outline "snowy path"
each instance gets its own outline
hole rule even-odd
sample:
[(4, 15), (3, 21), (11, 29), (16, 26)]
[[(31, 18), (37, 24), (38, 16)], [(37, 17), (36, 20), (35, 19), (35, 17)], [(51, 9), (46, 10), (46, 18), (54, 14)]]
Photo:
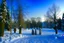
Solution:
[(55, 35), (53, 36), (54, 35), (42, 36), (36, 35), (38, 36), (33, 36), (25, 38), (21, 38), (16, 40), (10, 43), (63, 43), (64, 42), (64, 38), (63, 40), (64, 36), (63, 38), (57, 37), (57, 39)]
[[(55, 35), (55, 33), (53, 29), (42, 29), (42, 35), (33, 35), (29, 34), (31, 33), (31, 30), (27, 30), (23, 31), (23, 36), (26, 35), (28, 37), (20, 38), (19, 38), (15, 40), (10, 42), (11, 43), (64, 43), (64, 32), (63, 32), (59, 30), (57, 35)], [(63, 35), (63, 36), (62, 37), (62, 35)]]

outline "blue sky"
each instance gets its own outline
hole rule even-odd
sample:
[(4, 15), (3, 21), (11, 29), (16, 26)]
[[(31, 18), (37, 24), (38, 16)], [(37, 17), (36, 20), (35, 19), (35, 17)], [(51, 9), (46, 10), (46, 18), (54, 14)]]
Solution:
[[(23, 9), (23, 13), (28, 17), (26, 18), (37, 17), (41, 17), (43, 22), (45, 19), (44, 15), (45, 15), (49, 7), (50, 7), (54, 4), (55, 4), (60, 7), (60, 14), (59, 12), (60, 15), (58, 16), (62, 17), (62, 13), (64, 12), (64, 0), (20, 0), (20, 4), (21, 2)], [(17, 6), (17, 1), (19, 0), (15, 1), (17, 0), (14, 0), (14, 5), (13, 6), (16, 10)], [(7, 7), (8, 5), (10, 9), (11, 6), (10, 5), (10, 0), (7, 0)]]

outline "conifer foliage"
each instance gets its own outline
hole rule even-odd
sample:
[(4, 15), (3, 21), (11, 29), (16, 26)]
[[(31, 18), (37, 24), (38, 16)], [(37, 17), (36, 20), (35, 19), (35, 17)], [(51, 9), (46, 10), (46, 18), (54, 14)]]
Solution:
[(3, 36), (4, 34), (5, 22), (7, 21), (5, 21), (7, 13), (6, 6), (6, 0), (2, 0), (2, 3), (0, 9), (0, 36)]

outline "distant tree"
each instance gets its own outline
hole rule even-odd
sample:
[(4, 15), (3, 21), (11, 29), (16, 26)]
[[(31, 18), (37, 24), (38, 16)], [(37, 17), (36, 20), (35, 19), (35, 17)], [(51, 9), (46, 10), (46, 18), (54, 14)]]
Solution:
[(16, 33), (16, 24), (17, 24), (15, 20), (14, 22), (14, 33)]
[(13, 10), (13, 14), (14, 20), (13, 29), (14, 27), (14, 33), (16, 33), (16, 29), (18, 26), (17, 21), (18, 23), (18, 17), (17, 10)]
[(29, 30), (31, 21), (30, 20), (26, 20), (28, 21), (25, 21), (26, 25), (26, 29), (27, 27)]
[[(32, 26), (34, 29), (33, 28), (32, 33), (34, 33), (33, 36), (35, 34), (36, 35), (37, 34), (36, 29), (36, 23), (35, 18), (31, 18)], [(34, 31), (35, 28), (35, 32)]]
[(41, 19), (39, 16), (37, 19), (37, 27), (39, 30), (39, 34), (41, 35), (42, 24)]
[(62, 31), (64, 31), (64, 14), (63, 12), (62, 21)]
[(34, 35), (34, 30), (32, 28), (32, 35)]
[(60, 17), (57, 21), (57, 28), (60, 29), (61, 29), (61, 19)]
[(33, 28), (33, 24), (32, 19), (30, 23), (30, 27), (32, 30), (32, 35), (36, 34), (35, 33)]
[(35, 18), (31, 18), (31, 19), (33, 26), (34, 30), (36, 27), (36, 23)]
[(32, 30), (33, 26), (32, 21), (30, 21), (30, 27)]
[(13, 17), (11, 16), (15, 15), (13, 13), (13, 9), (14, 5), (13, 7), (14, 0), (9, 0), (10, 2), (10, 10), (11, 18), (10, 16), (11, 19), (9, 27), (11, 28), (10, 32), (10, 36), (12, 34), (13, 22)]
[(57, 18), (59, 11), (59, 7), (54, 4), (50, 9), (49, 7), (49, 11), (48, 9), (46, 16), (49, 21), (54, 21), (54, 29), (56, 34), (57, 34), (57, 30), (56, 26), (57, 28), (56, 23), (57, 25), (56, 21), (57, 23)]

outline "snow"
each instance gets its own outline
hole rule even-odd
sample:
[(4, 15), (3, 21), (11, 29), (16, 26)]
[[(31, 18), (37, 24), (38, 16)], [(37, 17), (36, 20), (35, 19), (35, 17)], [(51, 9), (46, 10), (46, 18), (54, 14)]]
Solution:
[[(5, 32), (4, 37), (1, 37), (0, 39), (0, 43), (63, 43), (64, 39), (64, 32), (63, 32), (60, 30), (58, 30), (58, 34), (56, 36), (54, 29), (44, 28), (42, 30), (42, 34), (41, 35), (31, 35), (31, 33), (32, 29), (22, 29), (22, 34), (17, 33), (19, 32), (18, 28), (15, 34), (13, 31), (13, 28), (11, 32), (12, 32), (11, 35), (9, 31), (5, 31), (4, 34)], [(37, 34), (39, 33), (38, 29), (37, 31)], [(1, 41), (1, 39), (2, 39), (2, 40)]]
[(26, 38), (21, 38), (16, 40), (10, 43), (63, 43), (64, 39), (62, 39), (62, 40), (55, 36), (56, 35), (52, 36), (54, 35), (49, 35), (45, 36), (44, 34), (44, 36), (39, 35), (35, 36), (31, 36)]

